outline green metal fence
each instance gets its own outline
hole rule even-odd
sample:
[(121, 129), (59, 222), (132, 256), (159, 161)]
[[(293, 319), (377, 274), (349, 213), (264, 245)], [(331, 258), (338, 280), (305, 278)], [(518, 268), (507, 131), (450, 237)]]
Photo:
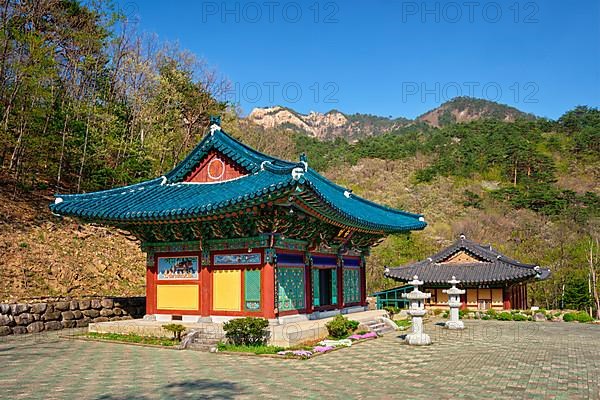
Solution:
[(413, 285), (406, 285), (404, 286), (398, 287), (374, 293), (372, 296), (376, 297), (377, 303), (377, 309), (382, 309), (386, 307), (404, 308), (408, 308), (409, 304), (407, 299), (402, 298), (402, 294), (409, 292), (413, 290)]

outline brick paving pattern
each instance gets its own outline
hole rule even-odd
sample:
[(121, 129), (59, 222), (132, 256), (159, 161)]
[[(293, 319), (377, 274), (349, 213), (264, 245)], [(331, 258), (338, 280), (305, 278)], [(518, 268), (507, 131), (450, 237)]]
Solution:
[(292, 398), (315, 399), (399, 399), (453, 399), (457, 398), (476, 399), (600, 399), (600, 326), (571, 323), (553, 323), (466, 321), (467, 330), (459, 332), (448, 331), (431, 324), (425, 326), (435, 344), (428, 347), (413, 347), (401, 344), (397, 333), (305, 361), (182, 351), (58, 338), (56, 333), (0, 338), (0, 399), (147, 399), (170, 398), (197, 399), (287, 399)]

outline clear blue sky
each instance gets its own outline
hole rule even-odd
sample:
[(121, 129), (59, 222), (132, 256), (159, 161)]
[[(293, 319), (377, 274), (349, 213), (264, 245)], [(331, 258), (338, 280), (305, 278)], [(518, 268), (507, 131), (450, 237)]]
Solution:
[(577, 105), (600, 106), (600, 2), (596, 0), (567, 1), (559, 0), (438, 1), (434, 2), (381, 0), (293, 1), (158, 1), (138, 0), (134, 3), (121, 1), (124, 11), (137, 18), (140, 31), (157, 33), (161, 40), (176, 41), (205, 60), (234, 83), (228, 99), (239, 102), (245, 114), (255, 106), (284, 105), (305, 113), (312, 110), (324, 112), (334, 108), (347, 113), (357, 112), (396, 117), (403, 116), (412, 118), (459, 94), (495, 100), (538, 115), (555, 118)]

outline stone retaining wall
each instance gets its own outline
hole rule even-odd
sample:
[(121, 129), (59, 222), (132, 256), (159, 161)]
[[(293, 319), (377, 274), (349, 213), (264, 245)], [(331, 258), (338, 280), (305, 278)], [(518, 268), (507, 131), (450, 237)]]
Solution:
[(145, 297), (92, 297), (79, 299), (64, 298), (37, 300), (28, 302), (10, 303), (0, 303), (0, 336), (15, 334), (36, 333), (49, 330), (58, 330), (66, 328), (86, 327), (89, 323), (124, 320), (144, 317), (145, 311)]

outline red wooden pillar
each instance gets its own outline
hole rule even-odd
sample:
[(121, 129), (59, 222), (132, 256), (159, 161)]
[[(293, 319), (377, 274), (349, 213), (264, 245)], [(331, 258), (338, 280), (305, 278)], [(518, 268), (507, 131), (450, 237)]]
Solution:
[(510, 290), (507, 286), (503, 287), (503, 309), (506, 310), (510, 310), (511, 308), (511, 299)]
[(263, 266), (261, 275), (262, 285), (263, 289), (261, 293), (261, 300), (263, 311), (263, 317), (269, 319), (275, 319), (275, 303), (277, 299), (275, 299), (275, 271), (274, 267), (271, 263), (267, 263)]
[(210, 316), (211, 305), (212, 301), (212, 269), (210, 265), (201, 265), (200, 276), (200, 312), (201, 316)]
[(313, 311), (313, 295), (312, 284), (313, 286), (312, 277), (312, 269), (309, 260), (309, 256), (305, 254), (304, 261), (305, 259), (305, 297), (306, 305), (305, 309), (307, 314), (311, 314)]
[(468, 288), (465, 292), (465, 294), (461, 294), (460, 297), (461, 305), (460, 309), (465, 310), (467, 310), (468, 307), (467, 302), (467, 293), (466, 295)]
[(152, 266), (147, 265), (146, 276), (146, 314), (156, 314), (156, 292), (155, 273), (156, 263), (155, 258), (152, 262)]

